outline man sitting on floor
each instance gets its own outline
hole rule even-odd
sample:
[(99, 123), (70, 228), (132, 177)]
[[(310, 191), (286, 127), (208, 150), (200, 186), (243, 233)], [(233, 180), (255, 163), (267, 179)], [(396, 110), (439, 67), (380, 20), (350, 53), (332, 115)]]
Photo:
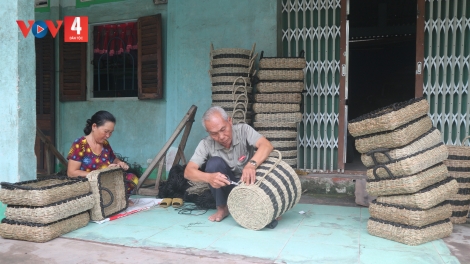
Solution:
[[(230, 192), (234, 186), (231, 182), (243, 182), (248, 185), (253, 184), (255, 180), (257, 166), (265, 161), (273, 149), (271, 143), (247, 124), (239, 124), (233, 125), (232, 120), (221, 107), (215, 106), (208, 109), (204, 114), (202, 118), (202, 122), (203, 126), (209, 134), (209, 136), (201, 140), (196, 149), (194, 154), (188, 163), (184, 173), (186, 179), (198, 182), (206, 182), (210, 184), (211, 191), (216, 202), (217, 212), (209, 217), (209, 220), (218, 222), (222, 220), (229, 214), (227, 204), (227, 199)], [(205, 172), (198, 170), (205, 163)], [(254, 154), (254, 148), (258, 149)]]

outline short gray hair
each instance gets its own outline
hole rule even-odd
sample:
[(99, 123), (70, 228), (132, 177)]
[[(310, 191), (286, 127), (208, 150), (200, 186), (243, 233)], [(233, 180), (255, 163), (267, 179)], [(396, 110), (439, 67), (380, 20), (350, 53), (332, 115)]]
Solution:
[(202, 125), (206, 131), (205, 121), (208, 121), (213, 114), (215, 113), (219, 113), (224, 120), (227, 121), (228, 121), (228, 116), (225, 110), (219, 106), (212, 106), (203, 114), (202, 119)]

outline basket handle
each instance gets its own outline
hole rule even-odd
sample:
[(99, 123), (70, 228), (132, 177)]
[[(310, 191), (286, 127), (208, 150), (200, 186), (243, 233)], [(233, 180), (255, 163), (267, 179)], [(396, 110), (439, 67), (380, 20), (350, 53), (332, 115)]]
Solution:
[(461, 145), (463, 146), (466, 140), (470, 138), (470, 134), (469, 136), (467, 136), (462, 140)]
[(255, 50), (256, 44), (255, 42), (252, 47), (252, 49), (250, 53), (250, 57), (253, 56)]
[(255, 184), (259, 186), (260, 184), (265, 178), (273, 169), (277, 167), (277, 166), (280, 162), (282, 160), (282, 156), (281, 152), (277, 150), (272, 150), (276, 152), (277, 152), (279, 156), (278, 158), (268, 171), (261, 177), (262, 178), (258, 180)]
[(300, 58), (304, 58), (305, 56), (305, 51), (303, 50), (301, 50), (298, 57)]
[(237, 81), (241, 78), (244, 82), (244, 85), (246, 88), (247, 84), (245, 77), (240, 77), (242, 76), (238, 77), (234, 80), (234, 81), (232, 85), (233, 86), (235, 86)]
[(101, 191), (105, 191), (108, 192), (111, 198), (110, 202), (107, 204), (103, 204), (102, 207), (105, 208), (111, 205), (114, 201), (114, 196), (113, 194), (108, 188), (104, 187), (100, 187), (99, 189), (100, 193)]
[(6, 182), (2, 182), (0, 183), (2, 187), (6, 187), (8, 189), (15, 189), (15, 188), (19, 189), (28, 190), (32, 190), (33, 188), (29, 186), (23, 186), (10, 183)]
[(375, 178), (375, 179), (379, 180), (380, 178), (377, 174), (377, 169), (382, 168), (387, 172), (390, 178), (395, 178), (395, 177), (391, 172), (389, 168), (384, 165), (380, 164), (382, 165), (378, 165), (373, 168), (373, 174)]
[(365, 154), (370, 157), (371, 157), (374, 163), (374, 165), (378, 165), (377, 158), (375, 154), (380, 153), (386, 156), (388, 160), (388, 162), (390, 162), (394, 161), (387, 152), (390, 150), (386, 148), (378, 148), (373, 150), (372, 150), (366, 153)]
[(245, 112), (241, 109), (235, 109), (237, 110), (233, 109), (235, 110), (232, 112), (232, 121), (233, 119), (233, 118), (236, 112), (241, 112), (243, 116), (243, 121), (239, 121), (245, 123), (246, 123), (246, 117)]
[(264, 55), (264, 51), (261, 51), (260, 55), (260, 59), (259, 60), (263, 59)]

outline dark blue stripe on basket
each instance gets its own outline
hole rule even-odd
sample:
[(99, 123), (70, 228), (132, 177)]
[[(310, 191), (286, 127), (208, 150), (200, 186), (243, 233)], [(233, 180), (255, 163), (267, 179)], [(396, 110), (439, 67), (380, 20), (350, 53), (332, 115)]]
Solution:
[(263, 190), (270, 199), (272, 203), (274, 211), (273, 216), (276, 216), (278, 213), (279, 205), (275, 196), (271, 189), (265, 184), (264, 183), (260, 183), (259, 187)]
[[(273, 177), (266, 177), (265, 180), (266, 180), (272, 184), (276, 189), (279, 194), (280, 198), (282, 202), (282, 209), (281, 214), (282, 214), (287, 211), (288, 206), (287, 203), (292, 200), (292, 193), (291, 193), (287, 182), (284, 178), (277, 170), (273, 170), (270, 174), (276, 176), (282, 183), (285, 187), (287, 193), (285, 193)], [(286, 200), (286, 194), (288, 198), (287, 202)]]
[(453, 155), (449, 155), (448, 158), (448, 160), (470, 160), (470, 156), (463, 156)]
[[(286, 211), (290, 209), (294, 206), (294, 204), (297, 199), (297, 195), (298, 191), (297, 192), (297, 187), (293, 178), (290, 173), (281, 166), (278, 166), (277, 169), (281, 170), (288, 178), (293, 190), (293, 198), (290, 202), (290, 204)], [(272, 165), (275, 163), (268, 160), (266, 160), (262, 165), (267, 164)], [(268, 169), (272, 166), (270, 166), (265, 167)], [(289, 189), (287, 185), (286, 184), (286, 189)]]

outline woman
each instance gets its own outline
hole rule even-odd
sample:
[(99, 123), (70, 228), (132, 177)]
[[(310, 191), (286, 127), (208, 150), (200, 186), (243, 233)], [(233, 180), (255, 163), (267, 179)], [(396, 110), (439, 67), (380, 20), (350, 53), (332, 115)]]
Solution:
[[(67, 157), (68, 161), (67, 174), (70, 177), (86, 176), (91, 171), (105, 168), (118, 166), (127, 171), (130, 167), (125, 163), (117, 158), (107, 140), (112, 135), (116, 121), (114, 116), (110, 113), (102, 110), (97, 112), (88, 120), (84, 130), (85, 135), (75, 140), (71, 147)], [(128, 173), (126, 176), (127, 180), (137, 183), (138, 179), (134, 174)], [(133, 189), (133, 185), (128, 184), (127, 191), (129, 192)]]

